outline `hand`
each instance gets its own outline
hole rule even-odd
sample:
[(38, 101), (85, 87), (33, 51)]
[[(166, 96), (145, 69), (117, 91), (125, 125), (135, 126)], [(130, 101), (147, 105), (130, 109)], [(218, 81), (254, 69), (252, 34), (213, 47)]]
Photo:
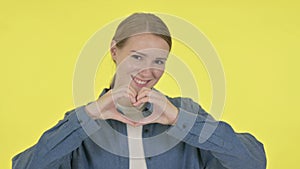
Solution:
[(125, 116), (119, 112), (117, 111), (116, 106), (117, 100), (122, 99), (120, 98), (125, 98), (129, 99), (131, 103), (135, 103), (136, 101), (136, 96), (137, 94), (135, 90), (130, 87), (121, 87), (119, 88), (110, 90), (102, 96), (96, 101), (86, 106), (86, 108), (88, 115), (94, 119), (103, 119), (101, 120), (112, 119), (117, 120), (130, 125), (134, 126), (137, 124), (136, 123), (132, 121)]
[(136, 100), (138, 100), (132, 105), (136, 106), (139, 106), (147, 102), (152, 103), (153, 107), (153, 111), (151, 115), (139, 121), (135, 124), (135, 126), (146, 125), (144, 124), (154, 123), (158, 123), (168, 125), (172, 125), (176, 122), (178, 113), (178, 109), (162, 94), (154, 90), (144, 87), (138, 92)]

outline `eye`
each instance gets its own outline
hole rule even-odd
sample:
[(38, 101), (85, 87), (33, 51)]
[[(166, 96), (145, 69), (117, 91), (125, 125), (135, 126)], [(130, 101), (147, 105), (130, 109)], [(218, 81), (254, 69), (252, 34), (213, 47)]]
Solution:
[(165, 64), (165, 61), (161, 60), (155, 60), (155, 63), (161, 65)]
[(137, 60), (142, 60), (144, 58), (142, 56), (138, 55), (131, 55), (131, 57)]

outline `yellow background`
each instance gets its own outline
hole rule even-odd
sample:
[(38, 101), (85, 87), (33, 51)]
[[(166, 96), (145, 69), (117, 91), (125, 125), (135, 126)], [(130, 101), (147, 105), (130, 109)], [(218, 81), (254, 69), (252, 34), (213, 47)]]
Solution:
[[(298, 102), (299, 88), (299, 74), (300, 2), (288, 0), (269, 1), (249, 1), (176, 1), (172, 0), (134, 1), (60, 1), (56, 0), (46, 1), (29, 0), (25, 1), (2, 1), (0, 5), (0, 95), (0, 131), (1, 135), (0, 144), (0, 168), (11, 168), (11, 158), (35, 143), (44, 131), (58, 122), (63, 116), (66, 111), (74, 108), (72, 90), (72, 80), (77, 58), (82, 48), (89, 38), (99, 29), (116, 18), (123, 17), (137, 11), (160, 12), (174, 15), (183, 18), (192, 23), (206, 34), (218, 52), (226, 74), (226, 84), (227, 93), (225, 109), (222, 119), (230, 123), (238, 132), (249, 132), (253, 134), (264, 143), (268, 160), (268, 169), (297, 168), (299, 155), (300, 130)], [(200, 100), (205, 108), (209, 108), (210, 98), (210, 92), (204, 90)], [(96, 94), (100, 93), (102, 86), (95, 88)], [(202, 83), (208, 83), (205, 77)]]

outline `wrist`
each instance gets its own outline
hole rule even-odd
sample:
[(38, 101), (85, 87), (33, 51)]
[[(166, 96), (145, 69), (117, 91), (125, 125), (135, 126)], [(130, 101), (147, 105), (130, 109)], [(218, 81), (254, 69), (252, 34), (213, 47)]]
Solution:
[(173, 105), (172, 107), (174, 107), (171, 109), (174, 109), (170, 112), (172, 112), (171, 116), (172, 114), (171, 119), (173, 120), (170, 120), (170, 124), (173, 125), (175, 125), (178, 119), (179, 109)]
[(97, 104), (98, 104), (96, 100), (95, 102), (93, 102), (85, 106), (85, 109), (88, 116), (95, 120), (98, 119), (99, 119), (100, 115), (100, 112)]

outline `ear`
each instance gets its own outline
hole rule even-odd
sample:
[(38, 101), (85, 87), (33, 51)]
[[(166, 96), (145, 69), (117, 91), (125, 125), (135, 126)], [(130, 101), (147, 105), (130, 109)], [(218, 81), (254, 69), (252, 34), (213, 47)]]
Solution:
[(112, 40), (110, 48), (110, 51), (113, 61), (116, 62), (117, 53), (117, 49), (116, 42), (115, 40)]

